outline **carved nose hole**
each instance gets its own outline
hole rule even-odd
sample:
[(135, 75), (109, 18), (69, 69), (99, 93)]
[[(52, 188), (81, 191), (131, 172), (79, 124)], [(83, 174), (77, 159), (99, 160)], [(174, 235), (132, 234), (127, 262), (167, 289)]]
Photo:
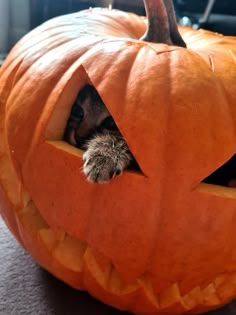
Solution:
[[(64, 140), (73, 146), (83, 150), (86, 146), (87, 141), (98, 135), (104, 134), (106, 132), (116, 134), (124, 138), (116, 123), (108, 109), (104, 103), (95, 87), (90, 84), (86, 84), (81, 88), (73, 105), (72, 106), (70, 115), (67, 124), (64, 135)], [(139, 165), (131, 151), (126, 142), (126, 144), (132, 156), (132, 159), (128, 166), (126, 170), (138, 173), (144, 175)]]
[(230, 159), (217, 169), (209, 175), (197, 186), (195, 190), (209, 195), (212, 195), (224, 198), (236, 199), (236, 155), (233, 155)]

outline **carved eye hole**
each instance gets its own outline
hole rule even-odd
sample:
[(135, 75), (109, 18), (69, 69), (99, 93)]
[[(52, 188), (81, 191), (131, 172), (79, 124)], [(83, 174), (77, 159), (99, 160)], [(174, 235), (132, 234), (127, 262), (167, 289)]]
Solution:
[[(79, 92), (75, 101), (72, 107), (65, 131), (64, 140), (75, 147), (83, 150), (86, 146), (87, 141), (99, 134), (100, 135), (110, 133), (117, 136), (117, 138), (123, 137), (122, 134), (117, 126), (115, 121), (105, 105), (96, 89), (90, 84), (86, 84)], [(142, 172), (130, 149), (129, 150), (132, 156), (132, 161), (129, 163), (128, 170), (134, 171), (142, 174)]]
[(236, 199), (236, 154), (235, 154), (225, 163), (204, 179), (196, 188), (196, 190), (205, 193), (218, 196), (220, 197), (227, 198)]

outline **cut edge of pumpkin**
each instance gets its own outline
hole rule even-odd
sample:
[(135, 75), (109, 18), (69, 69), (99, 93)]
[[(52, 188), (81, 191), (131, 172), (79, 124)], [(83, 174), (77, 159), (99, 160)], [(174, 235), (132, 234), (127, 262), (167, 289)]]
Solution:
[[(67, 142), (62, 140), (55, 141), (47, 140), (46, 143), (51, 146), (52, 146), (58, 150), (59, 150), (63, 151), (80, 158), (81, 160), (83, 157), (83, 155), (85, 151), (75, 147), (71, 145)], [(130, 168), (125, 169), (124, 172), (130, 173), (138, 176), (147, 177), (142, 171), (140, 167), (139, 166), (139, 170), (137, 170)]]
[(68, 153), (79, 157), (82, 158), (84, 151), (71, 145), (65, 141), (62, 140), (54, 141), (47, 140), (46, 143), (50, 145), (55, 147), (56, 149), (68, 152)]
[(202, 182), (193, 190), (195, 191), (206, 194), (211, 195), (218, 197), (229, 199), (236, 199), (236, 188), (230, 187), (226, 187), (218, 185), (211, 184), (207, 184)]

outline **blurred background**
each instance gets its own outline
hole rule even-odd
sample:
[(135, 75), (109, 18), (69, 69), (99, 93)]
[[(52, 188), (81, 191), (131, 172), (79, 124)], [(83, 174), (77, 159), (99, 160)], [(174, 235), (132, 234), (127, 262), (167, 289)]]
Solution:
[[(106, 7), (110, 5), (114, 8), (134, 12), (138, 14), (145, 15), (143, 0), (56, 0), (0, 0), (0, 64), (15, 42), (31, 29), (45, 21), (53, 17), (97, 6)], [(222, 33), (226, 35), (236, 35), (236, 0), (174, 0), (179, 22), (180, 24), (189, 25), (195, 28), (203, 28)]]

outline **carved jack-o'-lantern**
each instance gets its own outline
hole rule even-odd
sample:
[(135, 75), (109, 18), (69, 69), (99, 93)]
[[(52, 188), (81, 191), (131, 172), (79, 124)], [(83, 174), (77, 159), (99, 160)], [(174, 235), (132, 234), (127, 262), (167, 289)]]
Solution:
[[(236, 188), (211, 182), (209, 175), (222, 168), (236, 154), (236, 68), (235, 61), (236, 39), (201, 30), (180, 29), (188, 48), (169, 43), (153, 43), (148, 36), (141, 38), (146, 28), (146, 20), (133, 14), (114, 10), (92, 9), (50, 20), (27, 35), (12, 49), (0, 72), (0, 154), (1, 213), (8, 226), (20, 242), (40, 264), (56, 276), (76, 288), (88, 290), (91, 294), (108, 304), (140, 314), (178, 314), (188, 312), (198, 313), (221, 305), (236, 296)], [(83, 152), (62, 140), (72, 105), (79, 91), (85, 84), (92, 84), (103, 100), (125, 139), (142, 172), (126, 172), (104, 185), (89, 183), (81, 171)], [(163, 1), (151, 0), (147, 6), (153, 13), (158, 5), (163, 6)]]

